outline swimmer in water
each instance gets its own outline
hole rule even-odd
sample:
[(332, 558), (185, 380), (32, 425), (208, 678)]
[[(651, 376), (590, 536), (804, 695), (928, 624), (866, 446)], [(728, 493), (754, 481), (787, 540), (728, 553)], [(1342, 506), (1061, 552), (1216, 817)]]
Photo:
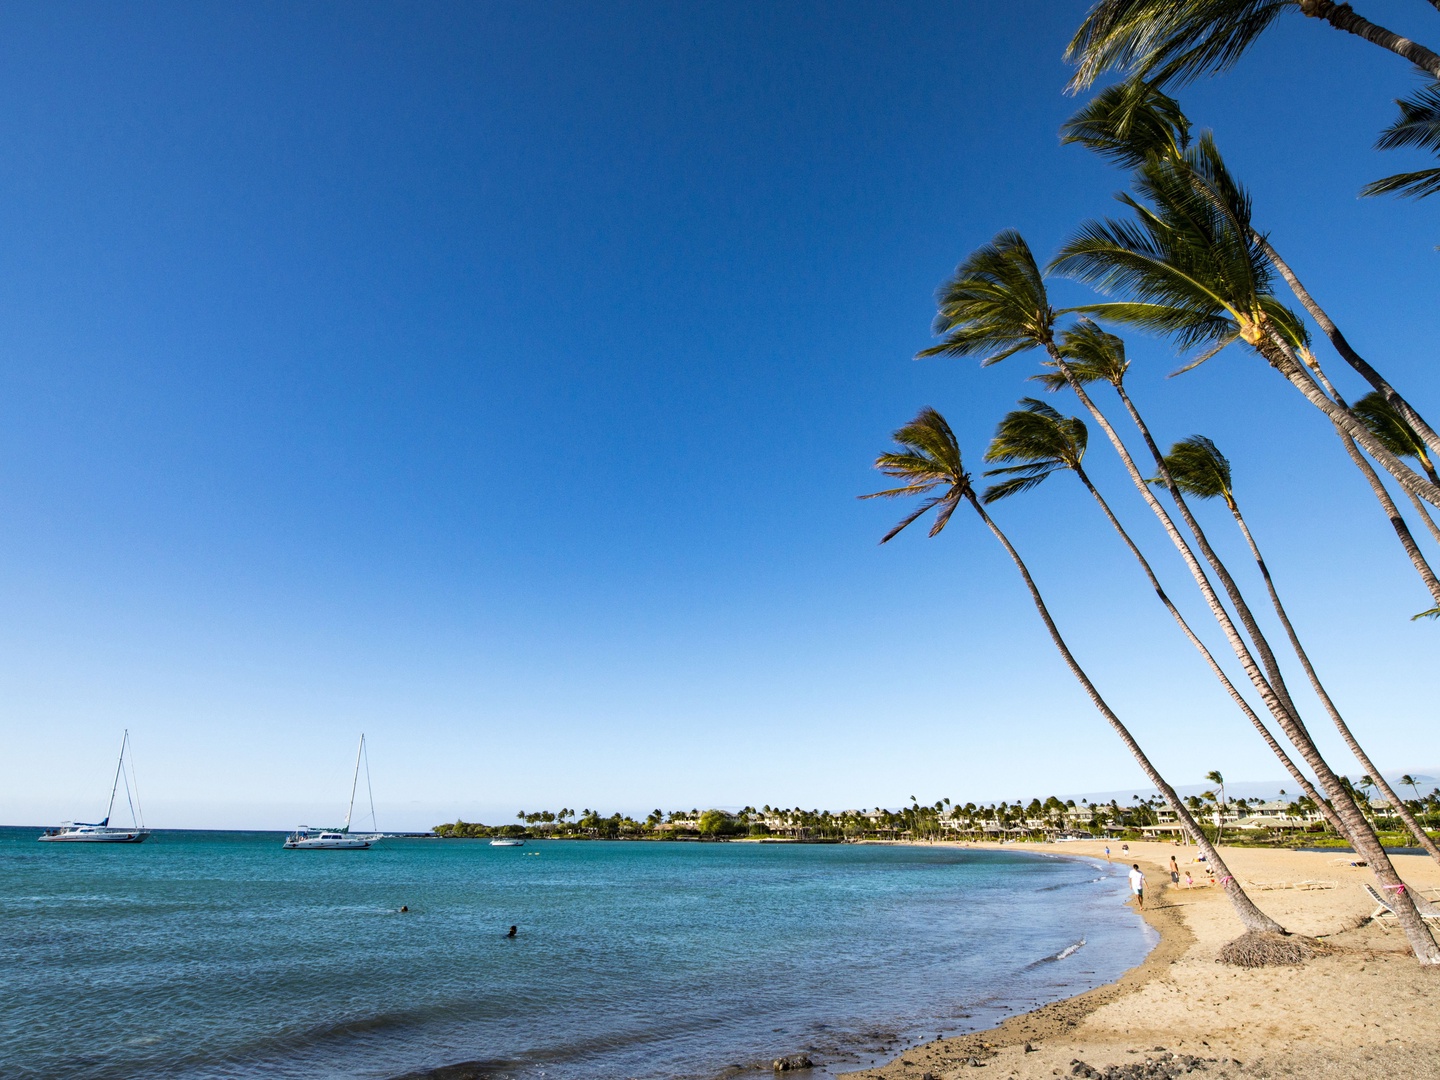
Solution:
[(508, 933), (506, 934), (507, 938), (514, 938), (517, 936), (518, 928), (516, 925), (512, 925), (509, 929)]
[(408, 913), (409, 911), (408, 906), (402, 905), (403, 906), (399, 909), (399, 913)]

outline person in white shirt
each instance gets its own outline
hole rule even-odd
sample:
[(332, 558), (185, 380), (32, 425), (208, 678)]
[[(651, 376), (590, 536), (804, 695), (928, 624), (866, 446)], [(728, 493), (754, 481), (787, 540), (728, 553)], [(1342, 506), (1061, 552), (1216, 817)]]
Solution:
[(1137, 864), (1132, 864), (1132, 869), (1129, 873), (1129, 882), (1137, 901), (1137, 905), (1143, 909), (1145, 876)]

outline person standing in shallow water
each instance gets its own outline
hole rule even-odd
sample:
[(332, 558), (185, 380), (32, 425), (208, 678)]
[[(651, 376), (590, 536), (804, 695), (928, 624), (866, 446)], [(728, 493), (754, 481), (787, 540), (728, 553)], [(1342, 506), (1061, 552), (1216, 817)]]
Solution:
[(1135, 896), (1138, 907), (1143, 908), (1144, 902), (1144, 890), (1145, 876), (1137, 864), (1132, 864), (1132, 870), (1128, 873), (1130, 885)]

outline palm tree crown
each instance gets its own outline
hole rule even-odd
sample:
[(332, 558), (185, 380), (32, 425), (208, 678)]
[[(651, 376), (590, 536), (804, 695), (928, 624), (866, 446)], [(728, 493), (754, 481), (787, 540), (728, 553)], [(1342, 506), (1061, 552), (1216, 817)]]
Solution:
[(1024, 238), (1015, 230), (1004, 230), (968, 256), (939, 293), (934, 330), (944, 341), (917, 354), (922, 357), (942, 355), (967, 356), (983, 353), (982, 365), (988, 366), (1031, 347), (1042, 346), (1053, 340), (1053, 324), (1059, 313), (1050, 307), (1043, 276)]
[(932, 408), (926, 407), (909, 423), (894, 433), (892, 437), (901, 449), (877, 456), (876, 468), (890, 477), (904, 481), (903, 486), (861, 496), (862, 499), (907, 497), (915, 495), (931, 496), (885, 535), (879, 543), (885, 544), (934, 507), (939, 509), (929, 534), (932, 538), (941, 532), (962, 500), (972, 495), (971, 478), (964, 468), (958, 442), (944, 417)]
[(1437, 481), (1436, 470), (1423, 440), (1394, 406), (1378, 391), (1372, 391), (1354, 403), (1352, 409), (1381, 443), (1398, 457), (1416, 458), (1433, 482)]
[(1126, 168), (1136, 168), (1152, 156), (1179, 156), (1190, 144), (1190, 123), (1175, 99), (1166, 94), (1155, 85), (1135, 76), (1102, 90), (1061, 127), (1061, 144), (1077, 143)]
[(1076, 308), (1174, 337), (1182, 348), (1208, 347), (1193, 367), (1235, 341), (1242, 339), (1270, 359), (1274, 356), (1274, 337), (1291, 346), (1303, 347), (1309, 338), (1299, 318), (1275, 298), (1271, 290), (1271, 270), (1252, 227), (1250, 198), (1229, 174), (1209, 132), (1178, 158), (1149, 158), (1137, 171), (1134, 187), (1139, 199), (1124, 195), (1119, 198), (1136, 213), (1136, 221), (1089, 221), (1062, 249), (1051, 268), (1107, 292), (1127, 292), (1133, 299)]
[(1034, 487), (1058, 470), (1079, 470), (1086, 450), (1088, 432), (1083, 422), (1077, 417), (1066, 418), (1047, 404), (1032, 398), (1025, 398), (1020, 401), (1021, 408), (1008, 413), (1000, 422), (995, 435), (985, 454), (985, 460), (992, 462), (1020, 462), (985, 472), (987, 476), (1006, 476), (1010, 478), (989, 487), (982, 498), (987, 504)]
[[(1164, 459), (1165, 465), (1176, 485), (1186, 495), (1203, 499), (1222, 498), (1231, 509), (1236, 509), (1232, 493), (1230, 463), (1211, 440), (1202, 435), (1195, 435), (1175, 443)], [(1151, 483), (1164, 486), (1163, 478), (1152, 478)]]

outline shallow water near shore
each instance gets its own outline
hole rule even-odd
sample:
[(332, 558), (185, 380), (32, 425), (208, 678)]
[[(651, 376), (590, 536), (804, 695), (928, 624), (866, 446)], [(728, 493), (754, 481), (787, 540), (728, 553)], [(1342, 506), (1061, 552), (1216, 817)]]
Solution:
[(825, 1073), (881, 1060), (922, 1039), (992, 1026), (1007, 1016), (1112, 980), (1144, 958), (1156, 937), (1129, 906), (1120, 865), (1007, 851), (910, 846), (540, 842), (504, 849), (474, 841), (386, 840), (367, 852), (286, 852), (274, 833), (158, 832), (142, 845), (43, 845), (32, 828), (0, 830), (0, 1056), (7, 1078), (391, 1078), (469, 1062), (448, 1076), (502, 1080), (714, 1077), (807, 1051)]

